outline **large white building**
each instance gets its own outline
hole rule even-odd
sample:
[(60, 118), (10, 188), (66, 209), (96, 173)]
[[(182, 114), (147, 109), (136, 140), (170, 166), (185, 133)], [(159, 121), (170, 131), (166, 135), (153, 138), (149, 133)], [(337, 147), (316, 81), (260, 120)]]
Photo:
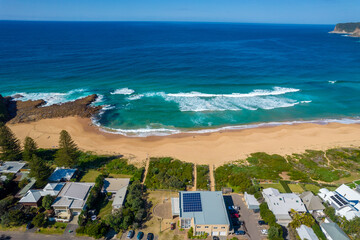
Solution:
[(335, 209), (335, 213), (339, 216), (344, 217), (348, 220), (350, 220), (356, 217), (360, 217), (360, 193), (343, 184), (338, 188), (334, 191), (330, 191), (326, 188), (320, 189), (319, 196), (321, 198), (331, 206)]
[(280, 193), (277, 189), (271, 188), (267, 188), (262, 191), (263, 196), (268, 205), (269, 208), (274, 214), (278, 223), (286, 227), (292, 220), (292, 219), (289, 213), (292, 209), (298, 212), (307, 212), (306, 208), (299, 196), (293, 193)]

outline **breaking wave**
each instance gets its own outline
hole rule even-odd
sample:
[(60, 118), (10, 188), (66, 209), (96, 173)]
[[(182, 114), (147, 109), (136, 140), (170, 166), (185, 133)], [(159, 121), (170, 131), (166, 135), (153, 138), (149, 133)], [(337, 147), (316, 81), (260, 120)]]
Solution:
[(17, 93), (13, 93), (10, 95), (18, 100), (22, 101), (26, 101), (31, 100), (33, 101), (38, 100), (43, 100), (47, 103), (43, 106), (49, 106), (55, 104), (59, 104), (67, 102), (74, 101), (77, 99), (84, 97), (90, 94), (89, 92), (88, 92), (84, 89), (75, 89), (64, 93), (54, 92), (49, 92), (43, 93), (45, 92), (35, 93), (27, 93), (23, 92)]
[(125, 88), (120, 88), (122, 89), (117, 89), (109, 94), (116, 95), (130, 95), (134, 93), (135, 91), (133, 89)]

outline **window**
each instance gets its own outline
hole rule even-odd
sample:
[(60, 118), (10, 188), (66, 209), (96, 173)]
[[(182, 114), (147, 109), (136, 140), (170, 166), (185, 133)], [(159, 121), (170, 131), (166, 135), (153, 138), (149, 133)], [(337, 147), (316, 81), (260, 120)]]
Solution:
[(209, 228), (209, 226), (205, 226), (205, 228)]
[(197, 226), (196, 228), (201, 228), (201, 226)]
[(220, 227), (223, 229), (225, 229), (225, 227)]
[(219, 227), (214, 227), (214, 229), (217, 229)]

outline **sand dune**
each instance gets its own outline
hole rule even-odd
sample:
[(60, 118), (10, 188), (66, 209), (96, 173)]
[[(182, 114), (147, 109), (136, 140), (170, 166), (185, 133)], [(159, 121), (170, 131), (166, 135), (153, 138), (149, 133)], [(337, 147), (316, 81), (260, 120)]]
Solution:
[(63, 129), (68, 131), (81, 149), (96, 152), (100, 154), (122, 154), (134, 162), (143, 162), (147, 156), (171, 156), (181, 160), (201, 164), (213, 164), (218, 166), (224, 163), (244, 158), (251, 153), (261, 151), (283, 155), (302, 152), (307, 149), (324, 149), (341, 146), (360, 146), (360, 124), (349, 124), (331, 123), (326, 125), (306, 124), (260, 128), (204, 134), (192, 135), (186, 134), (163, 137), (133, 138), (103, 132), (91, 124), (89, 119), (70, 117), (57, 119), (46, 119), (35, 122), (22, 124), (8, 124), (21, 141), (27, 136), (33, 137), (40, 147), (47, 148), (57, 147), (58, 143), (59, 132)]

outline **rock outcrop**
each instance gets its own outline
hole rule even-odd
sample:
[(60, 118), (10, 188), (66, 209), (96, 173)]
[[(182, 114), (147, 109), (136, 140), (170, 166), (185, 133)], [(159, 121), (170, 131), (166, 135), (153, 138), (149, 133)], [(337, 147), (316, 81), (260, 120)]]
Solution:
[(24, 123), (49, 118), (60, 118), (72, 116), (78, 116), (84, 118), (88, 118), (93, 116), (99, 112), (102, 108), (102, 106), (92, 106), (91, 104), (97, 99), (97, 95), (95, 94), (71, 102), (67, 102), (62, 104), (56, 104), (48, 106), (43, 106), (47, 103), (43, 100), (30, 101), (20, 101), (15, 98), (11, 97), (5, 97), (8, 115), (9, 115), (8, 123), (14, 124), (19, 123)]
[(358, 23), (342, 23), (336, 24), (336, 25), (333, 31), (329, 33), (347, 34), (348, 34), (353, 37), (360, 37), (360, 22), (356, 22)]

